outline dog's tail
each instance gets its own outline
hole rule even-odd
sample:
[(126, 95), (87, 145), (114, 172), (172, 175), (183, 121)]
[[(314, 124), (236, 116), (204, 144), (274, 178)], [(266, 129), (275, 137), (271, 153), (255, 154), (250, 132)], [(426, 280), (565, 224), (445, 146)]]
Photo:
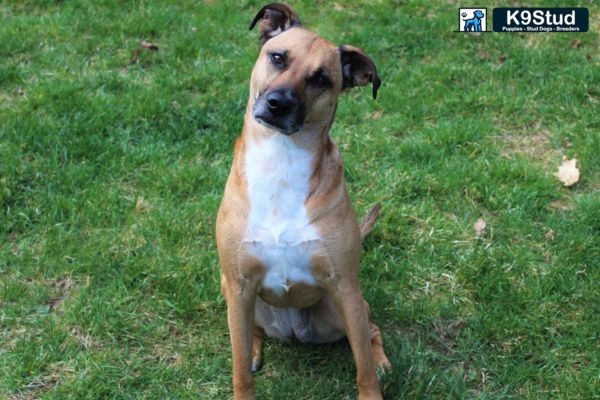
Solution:
[(361, 241), (371, 232), (373, 228), (380, 213), (381, 207), (379, 203), (374, 206), (364, 218), (360, 225), (360, 231)]

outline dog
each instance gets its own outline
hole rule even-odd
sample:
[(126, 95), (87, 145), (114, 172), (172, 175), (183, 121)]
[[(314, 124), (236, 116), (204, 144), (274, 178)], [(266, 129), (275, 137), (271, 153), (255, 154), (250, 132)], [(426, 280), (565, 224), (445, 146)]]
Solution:
[(462, 20), (465, 21), (464, 31), (482, 31), (481, 19), (484, 17), (484, 13), (480, 10), (477, 10), (473, 12), (474, 17), (471, 19)]
[(251, 75), (249, 96), (241, 135), (235, 143), (233, 161), (216, 221), (216, 237), (221, 269), (221, 290), (227, 304), (227, 315), (232, 351), (233, 387), (235, 400), (255, 399), (252, 374), (261, 366), (263, 335), (286, 340), (315, 343), (335, 342), (347, 336), (356, 362), (359, 400), (382, 399), (377, 374), (392, 367), (385, 354), (380, 330), (370, 319), (368, 305), (363, 298), (358, 280), (361, 240), (372, 228), (379, 210), (376, 205), (359, 228), (344, 180), (342, 161), (338, 147), (329, 134), (335, 116), (338, 97), (343, 90), (371, 83), (374, 99), (381, 83), (373, 60), (359, 48), (348, 45), (336, 46), (303, 27), (295, 11), (287, 5), (276, 3), (261, 8), (249, 27), (259, 25), (261, 50)]

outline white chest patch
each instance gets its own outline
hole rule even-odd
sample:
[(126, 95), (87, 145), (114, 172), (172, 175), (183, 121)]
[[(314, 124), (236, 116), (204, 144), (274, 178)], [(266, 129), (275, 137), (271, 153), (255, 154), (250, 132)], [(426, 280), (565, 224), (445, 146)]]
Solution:
[(248, 224), (244, 241), (251, 253), (262, 261), (266, 268), (266, 273), (262, 285), (277, 294), (283, 294), (294, 284), (300, 282), (316, 284), (311, 272), (310, 257), (320, 237), (309, 221), (304, 203), (308, 195), (312, 161), (311, 153), (295, 145), (291, 139), (282, 135), (277, 135), (271, 139), (264, 140), (259, 143), (249, 141), (245, 162), (245, 168), (250, 206)]

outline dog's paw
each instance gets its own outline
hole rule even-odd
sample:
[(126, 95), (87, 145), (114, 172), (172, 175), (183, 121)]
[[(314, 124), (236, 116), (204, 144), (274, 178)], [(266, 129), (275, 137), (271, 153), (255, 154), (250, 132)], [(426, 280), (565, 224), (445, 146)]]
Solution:
[(252, 360), (251, 369), (252, 374), (255, 374), (261, 369), (262, 365), (262, 359), (260, 358), (256, 359), (254, 359)]
[(385, 360), (380, 360), (376, 365), (376, 372), (378, 379), (381, 379), (387, 373), (391, 372), (392, 368), (391, 364), (387, 358), (383, 359)]

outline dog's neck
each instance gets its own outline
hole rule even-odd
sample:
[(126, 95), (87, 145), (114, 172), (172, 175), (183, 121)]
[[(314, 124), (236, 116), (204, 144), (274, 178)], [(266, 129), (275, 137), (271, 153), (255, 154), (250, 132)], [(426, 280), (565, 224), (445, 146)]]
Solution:
[(252, 115), (252, 105), (250, 101), (246, 113), (245, 122), (239, 142), (241, 153), (241, 158), (233, 161), (237, 166), (238, 171), (245, 175), (245, 169), (251, 167), (251, 163), (268, 160), (247, 159), (246, 153), (253, 147), (264, 145), (268, 145), (269, 141), (280, 140), (295, 148), (301, 149), (311, 154), (310, 173), (310, 190), (306, 199), (328, 193), (331, 188), (336, 186), (343, 177), (343, 170), (340, 155), (337, 146), (331, 138), (329, 133), (335, 117), (337, 105), (333, 108), (330, 116), (321, 123), (315, 124), (305, 124), (301, 130), (291, 135), (285, 135), (275, 130), (258, 123)]

